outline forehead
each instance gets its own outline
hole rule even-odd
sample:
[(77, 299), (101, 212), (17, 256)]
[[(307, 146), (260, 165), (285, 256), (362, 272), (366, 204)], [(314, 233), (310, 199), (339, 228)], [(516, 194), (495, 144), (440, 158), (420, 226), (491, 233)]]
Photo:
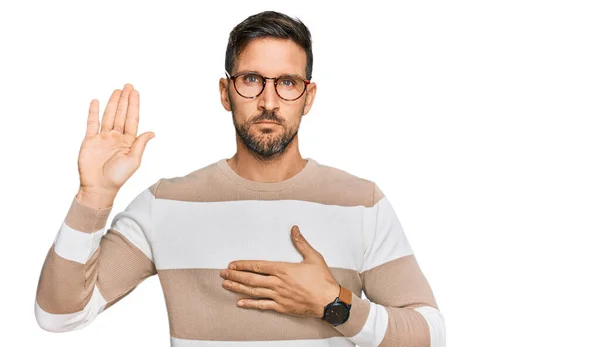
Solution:
[(265, 38), (259, 38), (253, 40), (246, 46), (237, 59), (234, 66), (233, 73), (244, 71), (255, 71), (267, 77), (273, 77), (285, 74), (297, 74), (306, 78), (306, 54), (301, 46), (289, 39)]

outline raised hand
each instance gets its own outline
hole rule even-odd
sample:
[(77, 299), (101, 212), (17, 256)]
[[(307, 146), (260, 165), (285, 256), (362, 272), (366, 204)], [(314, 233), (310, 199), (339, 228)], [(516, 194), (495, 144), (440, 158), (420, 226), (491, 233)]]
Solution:
[(146, 132), (136, 137), (139, 119), (139, 92), (133, 88), (132, 84), (126, 83), (122, 91), (118, 89), (114, 90), (104, 111), (101, 127), (99, 121), (99, 101), (95, 99), (91, 100), (88, 117), (86, 134), (81, 146), (78, 161), (80, 184), (78, 196), (82, 202), (86, 196), (88, 202), (92, 202), (95, 207), (109, 207), (118, 191), (140, 166), (142, 155), (148, 141), (155, 136), (153, 132)]

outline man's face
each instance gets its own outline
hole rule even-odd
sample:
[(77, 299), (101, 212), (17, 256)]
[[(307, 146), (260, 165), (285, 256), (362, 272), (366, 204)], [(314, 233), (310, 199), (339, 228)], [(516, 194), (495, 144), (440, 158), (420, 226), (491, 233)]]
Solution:
[[(299, 99), (292, 101), (282, 100), (276, 93), (273, 80), (267, 80), (265, 87), (261, 94), (253, 99), (247, 99), (239, 95), (231, 82), (224, 78), (220, 80), (221, 101), (227, 111), (231, 111), (234, 124), (237, 133), (248, 149), (260, 158), (269, 159), (283, 154), (289, 143), (296, 137), (302, 116), (310, 110), (316, 91), (316, 83), (310, 83), (305, 92)], [(232, 75), (242, 72), (251, 71), (266, 77), (278, 77), (284, 74), (295, 74), (306, 78), (306, 54), (302, 48), (291, 40), (286, 40), (270, 38), (259, 38), (250, 42), (242, 52), (234, 64)], [(265, 120), (271, 120), (277, 123), (256, 123)]]

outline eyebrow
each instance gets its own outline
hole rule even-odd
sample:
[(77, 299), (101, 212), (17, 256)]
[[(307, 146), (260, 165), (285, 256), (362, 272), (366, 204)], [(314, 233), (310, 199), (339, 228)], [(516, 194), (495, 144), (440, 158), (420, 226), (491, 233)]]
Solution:
[[(264, 76), (263, 74), (257, 71), (251, 70), (242, 70), (237, 72), (233, 75), (235, 75), (243, 73), (250, 73), (257, 74), (263, 76)], [(306, 78), (299, 74), (289, 73), (285, 73), (283, 74), (275, 77), (288, 76), (298, 76), (302, 78)]]

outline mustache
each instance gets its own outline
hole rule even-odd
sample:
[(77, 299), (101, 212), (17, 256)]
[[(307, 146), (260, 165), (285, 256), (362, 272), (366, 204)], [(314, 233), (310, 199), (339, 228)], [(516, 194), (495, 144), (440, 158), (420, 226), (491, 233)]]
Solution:
[(265, 121), (272, 121), (276, 122), (280, 124), (283, 123), (283, 120), (276, 116), (274, 111), (268, 111), (264, 110), (261, 114), (257, 116), (254, 122)]

